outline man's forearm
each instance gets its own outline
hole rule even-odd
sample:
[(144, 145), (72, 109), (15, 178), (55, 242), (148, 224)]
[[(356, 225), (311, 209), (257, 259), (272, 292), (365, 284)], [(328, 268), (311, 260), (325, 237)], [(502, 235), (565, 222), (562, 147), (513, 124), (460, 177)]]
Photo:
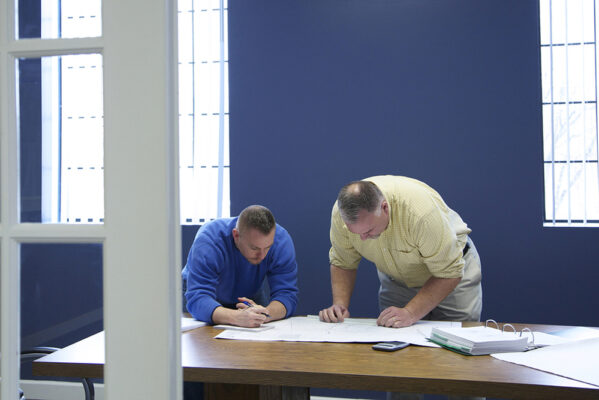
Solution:
[[(219, 306), (214, 311), (212, 315), (212, 320), (214, 324), (238, 325), (243, 323), (244, 319), (243, 320), (242, 310), (234, 309), (230, 309), (225, 307)], [(283, 319), (286, 315), (287, 309), (281, 302), (274, 300), (265, 308), (270, 316), (270, 318), (266, 318), (265, 322)]]
[(287, 311), (286, 307), (280, 302), (276, 300), (274, 300), (270, 302), (270, 304), (265, 308), (268, 310), (268, 314), (270, 315), (269, 321), (279, 320), (285, 318)]
[(219, 324), (236, 325), (236, 316), (237, 310), (230, 309), (220, 306), (213, 311), (212, 318), (213, 324)]
[(357, 270), (350, 270), (341, 268), (331, 264), (330, 267), (333, 303), (334, 304), (342, 305), (348, 308), (353, 291), (357, 274)]
[(413, 316), (417, 320), (419, 320), (425, 316), (447, 297), (455, 288), (461, 280), (461, 278), (440, 278), (432, 277), (427, 280), (424, 286), (420, 289), (416, 295), (405, 307)]

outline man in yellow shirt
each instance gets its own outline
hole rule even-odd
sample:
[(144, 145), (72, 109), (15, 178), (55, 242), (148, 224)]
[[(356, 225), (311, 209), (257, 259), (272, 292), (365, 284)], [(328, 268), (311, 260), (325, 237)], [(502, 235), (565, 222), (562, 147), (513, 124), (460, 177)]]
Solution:
[(350, 315), (349, 308), (359, 262), (364, 257), (375, 264), (381, 284), (379, 291), (379, 302), (380, 314), (377, 321), (378, 325), (396, 328), (408, 326), (422, 319), (439, 320), (479, 320), (482, 307), (481, 270), (479, 257), (475, 247), (468, 235), (471, 231), (456, 212), (449, 208), (437, 192), (422, 182), (410, 178), (398, 176), (376, 176), (360, 181), (351, 182), (342, 188), (332, 211), (330, 235), (331, 248), (329, 253), (333, 299), (333, 305), (319, 312), (320, 320), (327, 322), (341, 322)]

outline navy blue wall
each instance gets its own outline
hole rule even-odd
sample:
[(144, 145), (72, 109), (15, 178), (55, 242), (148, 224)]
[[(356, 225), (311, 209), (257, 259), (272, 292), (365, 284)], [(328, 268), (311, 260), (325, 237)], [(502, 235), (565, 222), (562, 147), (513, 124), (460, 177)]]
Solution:
[[(230, 134), (232, 213), (236, 214), (248, 204), (259, 203), (271, 207), (278, 221), (288, 229), (294, 238), (300, 269), (300, 314), (312, 314), (331, 304), (328, 263), (330, 210), (340, 187), (349, 181), (377, 174), (395, 174), (416, 177), (435, 187), (473, 230), (472, 236), (483, 260), (484, 317), (505, 321), (598, 326), (599, 297), (593, 295), (599, 278), (599, 229), (569, 229), (543, 228), (542, 126), (541, 122), (538, 8), (536, 0), (330, 0), (285, 2), (229, 0)], [(354, 316), (375, 317), (377, 281), (373, 266), (363, 263), (350, 309)]]
[(20, 59), (18, 63), (19, 71), (19, 119), (20, 169), (21, 222), (41, 222), (41, 181), (42, 159), (42, 142), (41, 127), (42, 123), (41, 102), (41, 58), (30, 58), (28, 59)]

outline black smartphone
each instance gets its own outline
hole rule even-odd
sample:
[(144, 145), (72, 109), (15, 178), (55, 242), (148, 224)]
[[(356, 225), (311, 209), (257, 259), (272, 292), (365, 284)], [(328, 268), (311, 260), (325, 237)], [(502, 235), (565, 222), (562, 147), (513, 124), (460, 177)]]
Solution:
[(373, 350), (385, 351), (390, 352), (399, 350), (408, 346), (411, 343), (399, 341), (390, 341), (388, 342), (384, 342), (378, 343), (372, 346)]

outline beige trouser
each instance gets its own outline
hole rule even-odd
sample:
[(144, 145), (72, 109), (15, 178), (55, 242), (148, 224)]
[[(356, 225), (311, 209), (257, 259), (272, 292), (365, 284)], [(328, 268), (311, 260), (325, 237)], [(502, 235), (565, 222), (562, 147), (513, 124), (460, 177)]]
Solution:
[[(472, 241), (468, 239), (470, 248), (464, 256), (465, 265), (463, 278), (456, 288), (434, 309), (422, 319), (441, 321), (445, 320), (460, 321), (479, 321), (482, 308), (481, 265), (478, 253)], [(378, 274), (381, 285), (379, 291), (379, 307), (381, 312), (390, 306), (403, 307), (415, 296), (420, 288), (409, 288), (400, 282), (379, 271)], [(422, 399), (422, 394), (387, 392), (387, 400), (413, 400)], [(451, 400), (482, 399), (477, 397), (470, 397), (448, 396)]]

